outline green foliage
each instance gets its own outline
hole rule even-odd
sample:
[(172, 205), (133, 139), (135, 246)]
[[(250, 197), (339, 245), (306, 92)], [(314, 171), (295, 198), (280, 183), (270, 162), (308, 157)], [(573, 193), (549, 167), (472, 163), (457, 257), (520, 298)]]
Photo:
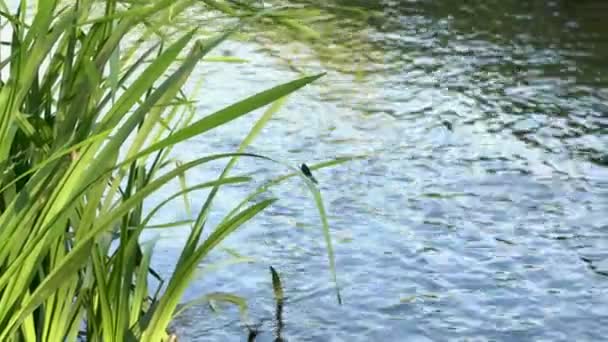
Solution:
[[(297, 174), (306, 182), (318, 207), (329, 253), (331, 272), (336, 280), (329, 229), (320, 192), (298, 169), (259, 188), (238, 205), (204, 238), (202, 233), (214, 198), (220, 187), (249, 181), (247, 177), (229, 176), (230, 170), (239, 157), (271, 159), (243, 152), (289, 95), (323, 75), (308, 76), (273, 87), (194, 121), (194, 107), (182, 89), (197, 65), (236, 28), (199, 39), (201, 29), (180, 30), (177, 19), (195, 4), (205, 6), (194, 0), (124, 1), (78, 1), (38, 0), (30, 16), (27, 1), (22, 1), (14, 14), (0, 1), (3, 30), (10, 32), (9, 53), (0, 63), (3, 78), (0, 87), (0, 298), (0, 341), (74, 341), (80, 334), (89, 341), (168, 340), (167, 327), (177, 311), (181, 296), (194, 276), (197, 267), (214, 248), (275, 201), (258, 197), (269, 188)], [(174, 223), (191, 225), (189, 236), (171, 277), (162, 291), (149, 289), (149, 278), (158, 276), (149, 266), (154, 243), (139, 244), (140, 235), (161, 207), (180, 197), (188, 203), (188, 193), (209, 188), (210, 194), (193, 221)], [(173, 163), (169, 154), (176, 144), (214, 129), (269, 104), (271, 105), (235, 153), (210, 155), (186, 162)], [(190, 186), (183, 180), (187, 171), (209, 162), (228, 158), (228, 163), (219, 178)], [(271, 14), (220, 1), (203, 1), (207, 6), (253, 21)], [(145, 200), (157, 190), (175, 179), (181, 188), (147, 213), (143, 210)], [(210, 293), (201, 299), (229, 301), (247, 309), (240, 297), (229, 294)], [(341, 159), (311, 166), (312, 170), (346, 161)]]

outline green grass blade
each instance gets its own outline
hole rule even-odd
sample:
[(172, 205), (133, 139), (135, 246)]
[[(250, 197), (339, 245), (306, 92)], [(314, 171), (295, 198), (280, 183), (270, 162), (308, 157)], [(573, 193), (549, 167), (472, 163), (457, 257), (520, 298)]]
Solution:
[[(192, 233), (183, 250), (179, 260), (181, 260), (192, 252), (198, 243), (203, 230), (205, 221), (209, 210), (219, 188), (215, 187), (211, 191), (207, 197), (197, 218)], [(264, 127), (275, 113), (283, 106), (287, 97), (283, 97), (275, 101), (256, 123), (240, 145), (236, 153), (242, 153), (260, 133)], [(238, 156), (234, 156), (225, 167), (220, 176), (220, 179), (226, 177), (230, 170), (238, 160)]]
[(101, 131), (114, 126), (151, 87), (158, 79), (170, 66), (175, 60), (179, 54), (186, 46), (190, 41), (196, 31), (190, 31), (174, 43), (155, 59), (141, 74), (138, 78), (116, 102), (112, 107), (108, 114), (104, 118), (103, 125), (99, 127)]
[(313, 194), (314, 198), (319, 214), (322, 223), (323, 233), (325, 239), (329, 262), (331, 275), (333, 279), (334, 283), (336, 287), (336, 295), (338, 303), (342, 305), (342, 300), (340, 292), (340, 288), (337, 277), (337, 273), (335, 265), (335, 258), (331, 236), (329, 226), (325, 209), (320, 191), (313, 185), (309, 184), (307, 185)]
[[(171, 180), (177, 177), (181, 173), (190, 168), (221, 158), (225, 158), (234, 156), (234, 154), (226, 154), (222, 155), (215, 155), (201, 158), (183, 165), (179, 168), (173, 170), (155, 180), (139, 191), (111, 212), (107, 213), (99, 218), (95, 228), (91, 229), (87, 234), (80, 239), (78, 243), (72, 250), (44, 280), (13, 316), (6, 327), (0, 328), (0, 340), (5, 340), (18, 326), (24, 319), (36, 309), (45, 298), (56, 290), (62, 284), (64, 279), (75, 272), (82, 267), (87, 260), (87, 256), (90, 252), (91, 244), (101, 232), (106, 231), (115, 218), (122, 216), (139, 203), (150, 194)], [(53, 224), (63, 216), (66, 216), (70, 207), (67, 207), (56, 215), (59, 215), (48, 223)], [(48, 237), (37, 244), (41, 246)], [(81, 194), (76, 194), (73, 198), (78, 198)], [(16, 267), (16, 265), (11, 265), (10, 269)]]
[(143, 335), (143, 340), (152, 341), (156, 341), (158, 336), (162, 333), (162, 329), (167, 326), (173, 316), (173, 313), (183, 292), (187, 287), (189, 280), (193, 277), (196, 267), (200, 262), (210, 251), (227, 237), (256, 215), (274, 202), (274, 199), (268, 199), (254, 205), (241, 212), (232, 219), (217, 228), (192, 255), (181, 263), (177, 265), (175, 274), (169, 283), (165, 293), (161, 299), (153, 314), (152, 318)]
[(137, 154), (126, 160), (126, 163), (166, 147), (177, 144), (194, 136), (199, 135), (240, 117), (277, 100), (301, 88), (323, 76), (324, 73), (313, 76), (301, 78), (272, 88), (254, 95), (207, 116), (176, 132), (164, 139), (156, 143)]

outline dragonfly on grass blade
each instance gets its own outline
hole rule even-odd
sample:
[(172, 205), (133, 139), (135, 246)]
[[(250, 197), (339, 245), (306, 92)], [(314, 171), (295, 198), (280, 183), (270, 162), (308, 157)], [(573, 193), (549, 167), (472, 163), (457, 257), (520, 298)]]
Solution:
[(314, 177), (311, 172), (311, 171), (308, 166), (304, 163), (301, 166), (301, 171), (312, 181), (316, 184), (318, 184), (318, 182)]

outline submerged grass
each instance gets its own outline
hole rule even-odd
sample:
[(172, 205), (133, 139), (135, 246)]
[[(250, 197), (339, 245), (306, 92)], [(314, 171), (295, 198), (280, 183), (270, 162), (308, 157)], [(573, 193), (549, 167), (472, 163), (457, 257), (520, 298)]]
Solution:
[[(212, 49), (226, 39), (236, 28), (200, 40), (196, 27), (186, 33), (171, 29), (174, 20), (199, 2), (191, 0), (127, 1), (78, 1), (40, 0), (32, 5), (22, 0), (13, 12), (0, 0), (0, 20), (6, 52), (0, 55), (0, 314), (0, 341), (72, 341), (80, 337), (90, 341), (168, 341), (167, 328), (178, 311), (181, 296), (195, 275), (197, 267), (214, 248), (275, 201), (261, 196), (268, 188), (297, 175), (306, 183), (319, 210), (333, 276), (336, 281), (333, 252), (324, 206), (318, 189), (299, 169), (289, 166), (292, 173), (273, 180), (252, 192), (214, 228), (205, 226), (214, 199), (220, 187), (250, 181), (247, 177), (228, 175), (238, 158), (259, 158), (274, 162), (270, 158), (244, 152), (289, 95), (323, 75), (306, 76), (258, 93), (195, 121), (192, 103), (182, 90), (193, 71)], [(201, 208), (185, 208), (198, 213), (195, 220), (170, 223), (165, 226), (190, 224), (188, 238), (171, 277), (162, 281), (163, 291), (150, 289), (150, 276), (159, 277), (149, 266), (154, 243), (139, 244), (140, 235), (161, 207), (181, 197), (188, 204), (188, 194), (202, 189), (211, 190)], [(209, 131), (270, 104), (235, 153), (209, 155), (182, 163), (173, 163), (168, 154), (176, 144)], [(222, 158), (228, 161), (220, 177), (187, 187), (183, 177), (188, 170)], [(147, 213), (143, 204), (155, 191), (174, 180), (182, 187)], [(241, 299), (231, 294), (211, 293), (192, 302), (222, 300), (242, 305)], [(237, 13), (232, 2), (203, 1), (229, 14)], [(255, 20), (270, 13), (260, 12), (243, 15), (248, 7), (238, 9), (239, 17)], [(311, 170), (338, 164), (348, 159), (341, 159), (310, 166)], [(203, 229), (212, 229), (204, 239)]]

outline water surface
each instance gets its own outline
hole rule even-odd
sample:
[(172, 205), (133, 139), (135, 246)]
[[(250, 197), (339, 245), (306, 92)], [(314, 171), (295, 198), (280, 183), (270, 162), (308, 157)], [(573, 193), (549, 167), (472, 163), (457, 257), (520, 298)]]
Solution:
[[(291, 98), (249, 150), (296, 164), (364, 153), (368, 158), (316, 172), (330, 215), (344, 305), (338, 305), (328, 269), (319, 220), (303, 185), (295, 180), (272, 190), (281, 200), (224, 245), (241, 254), (257, 258), (259, 263), (232, 266), (200, 278), (187, 293), (187, 300), (212, 291), (231, 291), (249, 299), (251, 321), (260, 324), (257, 342), (275, 339), (274, 306), (268, 265), (272, 265), (282, 274), (287, 299), (284, 307), (282, 337), (290, 341), (431, 341), (454, 340), (544, 341), (599, 340), (608, 335), (608, 85), (608, 27), (605, 22), (608, 5), (601, 1), (383, 1), (365, 9), (367, 1), (333, 1), (331, 4), (355, 5), (371, 14), (363, 21), (331, 6), (317, 7), (337, 29), (328, 31), (321, 47), (286, 41), (273, 44), (269, 37), (226, 43), (220, 50), (250, 60), (249, 64), (207, 64), (200, 70), (206, 81), (198, 99), (200, 116), (252, 93), (298, 76), (297, 71), (330, 70), (327, 76)], [(244, 341), (247, 333), (234, 308), (213, 315), (205, 304), (190, 309), (174, 325), (182, 341)], [(251, 127), (250, 119), (244, 119), (181, 146), (176, 157), (191, 159), (200, 154), (233, 150)], [(176, 230), (162, 232), (154, 261), (167, 274), (176, 260), (186, 233)], [(242, 160), (237, 171), (252, 172), (259, 183), (286, 170), (257, 160)], [(216, 206), (219, 213), (232, 207), (249, 188), (239, 187), (223, 191)], [(218, 173), (221, 164), (188, 174), (192, 184)], [(189, 217), (178, 202), (161, 217), (164, 221)], [(202, 195), (193, 198), (193, 209), (201, 206)], [(209, 261), (220, 261), (227, 254), (215, 253)]]

